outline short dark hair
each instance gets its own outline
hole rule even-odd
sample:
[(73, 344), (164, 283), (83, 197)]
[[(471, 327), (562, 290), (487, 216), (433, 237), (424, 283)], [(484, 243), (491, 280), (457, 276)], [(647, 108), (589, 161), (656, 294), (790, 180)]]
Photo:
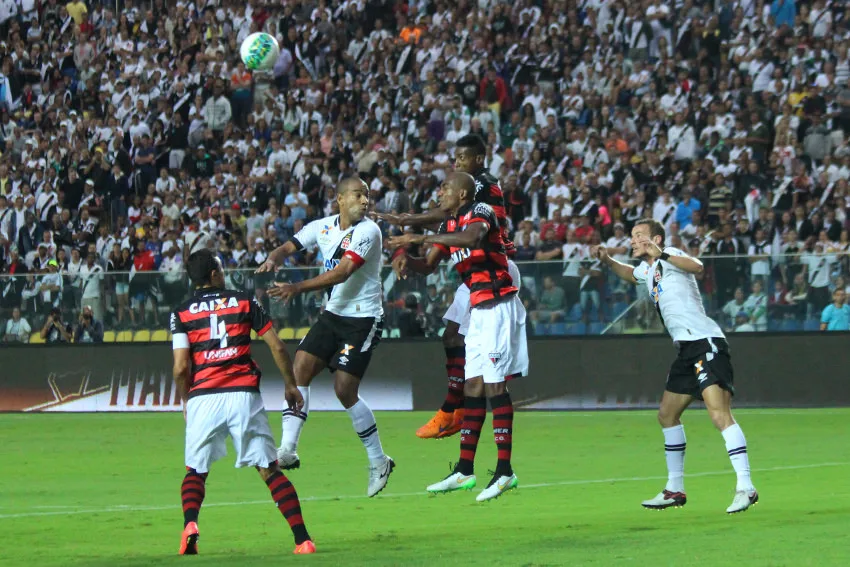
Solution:
[(216, 255), (210, 250), (205, 248), (191, 254), (188, 259), (187, 264), (187, 272), (192, 283), (196, 287), (211, 283), (211, 274), (221, 268), (216, 261)]
[(463, 148), (471, 152), (476, 155), (486, 155), (486, 146), (484, 141), (478, 134), (467, 134), (456, 141), (456, 148), (459, 149)]
[(650, 240), (656, 236), (660, 236), (663, 244), (666, 239), (666, 232), (664, 227), (662, 223), (654, 219), (650, 218), (643, 218), (635, 222), (634, 226), (645, 225), (649, 227), (650, 231)]

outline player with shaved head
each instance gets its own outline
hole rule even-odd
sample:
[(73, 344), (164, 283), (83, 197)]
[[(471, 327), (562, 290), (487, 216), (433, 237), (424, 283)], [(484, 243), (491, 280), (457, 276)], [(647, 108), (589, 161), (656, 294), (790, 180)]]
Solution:
[(479, 437), (486, 415), (487, 398), (492, 409), (494, 437), (497, 447), (497, 464), (493, 478), (476, 499), (482, 501), (493, 499), (516, 487), (518, 482), (511, 465), (513, 410), (511, 398), (506, 388), (506, 379), (527, 375), (528, 361), (525, 324), (526, 314), (509, 270), (504, 240), (497, 216), (489, 205), (475, 201), (476, 181), (469, 173), (453, 171), (438, 190), (439, 207), (449, 217), (436, 235), (407, 234), (389, 239), (390, 246), (396, 248), (425, 244), (433, 245), (425, 258), (408, 257), (407, 268), (422, 274), (432, 273), (443, 258), (451, 257), (470, 294), (471, 312), (465, 340), (466, 352), (464, 394), (466, 407), (461, 430), (460, 459), (451, 474), (443, 480), (427, 487), (427, 492), (438, 493), (475, 488), (474, 460)]
[(383, 331), (383, 300), (380, 274), (382, 261), (382, 234), (376, 223), (366, 217), (369, 205), (369, 188), (363, 180), (355, 177), (342, 180), (337, 187), (338, 214), (311, 222), (284, 244), (273, 251), (257, 272), (274, 272), (283, 259), (299, 251), (319, 246), (325, 269), (316, 277), (297, 283), (276, 283), (268, 292), (271, 297), (286, 301), (301, 293), (326, 289), (328, 298), (325, 309), (297, 349), (294, 364), (295, 380), (304, 400), (303, 408), (283, 410), (282, 442), (278, 452), (278, 462), (283, 469), (292, 469), (301, 466), (297, 451), (300, 434), (308, 416), (310, 400), (310, 385), (314, 377), (327, 367), (333, 372), (335, 392), (351, 418), (355, 431), (365, 447), (370, 464), (370, 471), (367, 495), (373, 497), (384, 488), (394, 467), (394, 461), (383, 452), (374, 415), (366, 402), (359, 397), (359, 386)]
[[(458, 286), (451, 305), (443, 317), (446, 324), (442, 337), (446, 356), (446, 370), (448, 377), (448, 391), (442, 406), (430, 420), (415, 432), (419, 438), (442, 438), (456, 434), (460, 431), (464, 416), (464, 368), (466, 361), (465, 340), (470, 320), (470, 289), (463, 283)], [(486, 145), (480, 136), (471, 134), (458, 139), (454, 159), (454, 171), (466, 173), (473, 178), (474, 187), (471, 195), (472, 201), (489, 205), (496, 217), (507, 255), (512, 256), (514, 247), (508, 236), (508, 225), (503, 193), (498, 180), (486, 168)], [(436, 227), (447, 219), (447, 213), (441, 208), (434, 208), (422, 214), (404, 214), (400, 215), (382, 214), (376, 216), (392, 224), (413, 227)], [(406, 267), (406, 250), (398, 249), (393, 257), (393, 267), (397, 274), (404, 278)], [(514, 285), (519, 289), (521, 282), (519, 270), (512, 261), (508, 260), (508, 269)]]

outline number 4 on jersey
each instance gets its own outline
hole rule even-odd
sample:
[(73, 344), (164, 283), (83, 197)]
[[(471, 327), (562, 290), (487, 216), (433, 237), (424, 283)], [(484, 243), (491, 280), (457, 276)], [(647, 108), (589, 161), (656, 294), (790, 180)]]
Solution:
[(227, 348), (228, 344), (228, 336), (225, 321), (219, 321), (218, 316), (214, 314), (210, 314), (210, 340), (214, 340), (218, 339), (220, 342), (220, 348)]

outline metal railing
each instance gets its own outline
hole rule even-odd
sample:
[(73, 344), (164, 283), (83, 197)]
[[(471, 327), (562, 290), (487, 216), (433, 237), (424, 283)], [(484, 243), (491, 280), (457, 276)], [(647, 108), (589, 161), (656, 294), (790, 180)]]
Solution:
[[(23, 329), (12, 315), (17, 308), (30, 327), (30, 337), (38, 341), (46, 321), (58, 310), (62, 323), (73, 331), (85, 322), (81, 317), (83, 307), (89, 307), (106, 332), (106, 339), (164, 336), (156, 330), (166, 330), (169, 312), (192, 293), (184, 272), (104, 272), (95, 276), (62, 270), (58, 274), (32, 273), (18, 275), (0, 274), (0, 335), (5, 340), (25, 339)], [(728, 332), (744, 332), (819, 330), (822, 312), (832, 301), (832, 291), (849, 287), (847, 254), (831, 251), (767, 257), (731, 256), (702, 256), (706, 269), (699, 282), (704, 308)], [(536, 335), (572, 335), (664, 332), (646, 290), (618, 280), (609, 270), (598, 271), (589, 258), (570, 261), (518, 262), (522, 276), (521, 297), (529, 313), (530, 327)], [(442, 317), (452, 300), (460, 279), (454, 270), (445, 265), (433, 275), (398, 280), (387, 265), (382, 272), (387, 338), (440, 335), (443, 325)], [(325, 292), (306, 293), (286, 304), (270, 299), (265, 291), (276, 281), (299, 282), (319, 274), (319, 267), (307, 266), (282, 269), (272, 274), (255, 274), (253, 269), (226, 269), (227, 287), (251, 293), (261, 301), (278, 329), (304, 329), (314, 323), (322, 309)], [(5, 338), (9, 318), (18, 334)]]

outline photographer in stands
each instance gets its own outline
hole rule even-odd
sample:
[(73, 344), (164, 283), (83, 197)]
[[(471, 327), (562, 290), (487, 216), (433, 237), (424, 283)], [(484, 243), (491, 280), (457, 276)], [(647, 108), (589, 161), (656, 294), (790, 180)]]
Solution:
[(42, 338), (47, 344), (60, 343), (67, 343), (72, 340), (71, 325), (63, 322), (61, 311), (57, 308), (53, 308), (40, 332)]
[(80, 313), (77, 325), (74, 332), (74, 343), (102, 343), (104, 334), (103, 325), (101, 321), (95, 319), (92, 308), (88, 305), (85, 305)]

